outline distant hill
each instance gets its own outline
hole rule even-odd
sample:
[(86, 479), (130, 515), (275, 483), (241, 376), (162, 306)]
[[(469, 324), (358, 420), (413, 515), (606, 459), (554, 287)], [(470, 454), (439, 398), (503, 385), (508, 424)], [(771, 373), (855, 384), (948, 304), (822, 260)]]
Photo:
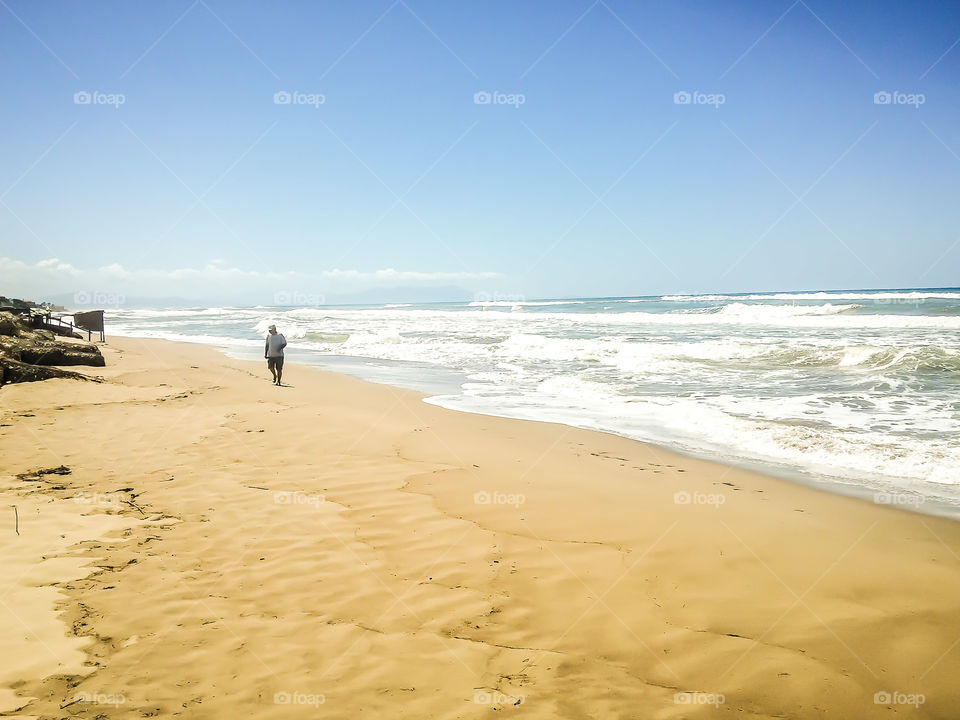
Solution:
[(110, 295), (101, 299), (86, 293), (66, 293), (50, 296), (50, 301), (64, 306), (72, 310), (87, 309), (109, 309), (119, 307), (191, 307), (212, 304), (186, 298), (171, 296), (145, 297)]
[[(283, 302), (283, 292), (273, 296), (222, 297), (188, 298), (177, 296), (133, 296), (105, 295), (101, 298), (89, 293), (65, 293), (49, 296), (50, 302), (75, 310), (83, 308), (96, 309), (162, 307), (178, 308), (191, 307), (300, 305), (305, 304), (362, 304), (464, 302), (474, 299), (474, 292), (457, 286), (423, 287), (402, 286), (387, 288), (374, 288), (354, 293), (325, 294), (321, 292), (312, 293), (308, 296), (303, 293), (288, 293), (291, 301)], [(299, 295), (310, 297), (310, 301), (296, 302)]]

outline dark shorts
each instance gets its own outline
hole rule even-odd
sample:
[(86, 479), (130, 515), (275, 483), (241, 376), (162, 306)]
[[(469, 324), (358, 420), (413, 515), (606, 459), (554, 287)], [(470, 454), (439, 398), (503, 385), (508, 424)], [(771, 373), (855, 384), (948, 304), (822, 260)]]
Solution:
[(268, 357), (267, 362), (268, 368), (271, 369), (282, 370), (284, 361), (284, 356), (278, 357)]

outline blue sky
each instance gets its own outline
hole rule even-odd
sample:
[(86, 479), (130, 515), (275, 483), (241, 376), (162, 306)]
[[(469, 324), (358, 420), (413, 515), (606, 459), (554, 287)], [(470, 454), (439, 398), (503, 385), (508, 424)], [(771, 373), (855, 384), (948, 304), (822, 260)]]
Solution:
[[(530, 297), (957, 285), (960, 266), (960, 92), (960, 7), (954, 2), (567, 2), (225, 2), (4, 2), (0, 3), (0, 87), (5, 101), (0, 106), (0, 293), (40, 296), (84, 291), (267, 303), (280, 292), (342, 297), (377, 287), (421, 286)], [(891, 103), (876, 103), (878, 92), (890, 92)]]

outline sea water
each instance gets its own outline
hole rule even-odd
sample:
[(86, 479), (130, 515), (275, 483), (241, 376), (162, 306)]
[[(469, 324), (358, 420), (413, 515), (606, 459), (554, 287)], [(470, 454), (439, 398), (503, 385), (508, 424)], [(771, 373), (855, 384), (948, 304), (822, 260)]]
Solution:
[(418, 388), (432, 395), (427, 402), (465, 411), (556, 422), (610, 432), (691, 453), (855, 489), (870, 489), (905, 504), (935, 503), (960, 508), (960, 289), (701, 295), (363, 306), (118, 309), (107, 311), (108, 333), (212, 344), (237, 354), (256, 357), (268, 324), (275, 323), (297, 353), (295, 357), (376, 380)]

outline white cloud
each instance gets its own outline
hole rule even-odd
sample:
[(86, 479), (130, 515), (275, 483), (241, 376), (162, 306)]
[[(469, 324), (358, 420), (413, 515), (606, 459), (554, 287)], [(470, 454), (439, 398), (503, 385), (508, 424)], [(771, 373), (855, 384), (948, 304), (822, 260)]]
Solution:
[[(41, 272), (52, 273), (57, 273), (72, 276), (78, 275), (80, 271), (70, 264), (62, 262), (55, 258), (38, 261), (34, 267)], [(25, 263), (17, 263), (23, 269), (30, 268)]]
[(228, 266), (222, 259), (214, 259), (202, 267), (187, 267), (171, 269), (129, 269), (117, 263), (84, 270), (55, 258), (44, 259), (32, 264), (0, 256), (0, 294), (36, 299), (74, 293), (78, 291), (120, 293), (133, 297), (158, 297), (181, 296), (194, 299), (229, 296), (253, 298), (260, 295), (286, 291), (325, 293), (330, 294), (356, 292), (375, 287), (461, 285), (469, 288), (504, 277), (498, 272), (429, 272), (400, 270), (389, 268), (367, 271), (351, 269), (336, 269), (313, 272), (294, 270), (284, 272), (249, 270)]

